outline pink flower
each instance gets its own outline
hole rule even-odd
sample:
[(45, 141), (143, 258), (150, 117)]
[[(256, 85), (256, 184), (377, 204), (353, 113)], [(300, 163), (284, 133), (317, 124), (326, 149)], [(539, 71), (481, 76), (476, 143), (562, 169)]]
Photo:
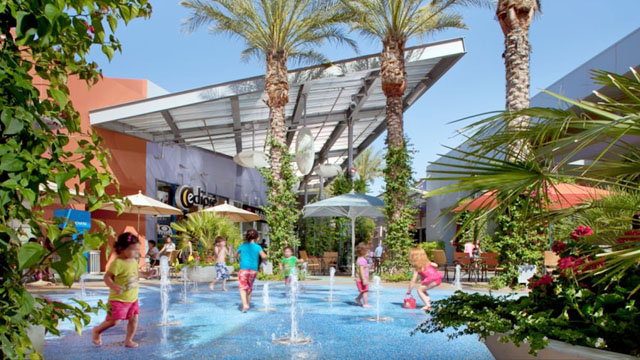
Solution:
[(576, 241), (581, 237), (593, 235), (593, 231), (590, 227), (579, 225), (574, 231), (571, 235), (571, 238)]
[(625, 237), (617, 239), (617, 242), (621, 244), (628, 242), (635, 242), (640, 241), (640, 231), (636, 230), (625, 231), (624, 235), (629, 237)]
[(553, 278), (548, 274), (546, 274), (534, 281), (533, 282), (534, 277), (530, 280), (529, 289), (533, 289), (537, 287), (547, 285), (553, 283)]
[(571, 256), (570, 256), (563, 258), (559, 259), (558, 264), (558, 269), (561, 270), (569, 269), (570, 268), (577, 272), (578, 268), (578, 267), (584, 264), (584, 260), (580, 258), (578, 258)]
[(556, 241), (552, 246), (552, 250), (557, 254), (559, 254), (563, 252), (567, 249), (567, 245), (564, 243), (560, 241)]

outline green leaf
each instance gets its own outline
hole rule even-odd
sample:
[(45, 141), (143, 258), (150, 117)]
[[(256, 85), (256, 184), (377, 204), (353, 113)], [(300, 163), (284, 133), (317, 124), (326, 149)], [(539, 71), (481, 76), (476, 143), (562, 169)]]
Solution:
[(73, 317), (72, 320), (73, 324), (74, 322), (76, 333), (77, 331), (78, 335), (82, 335), (82, 324), (79, 318), (77, 317)]
[(18, 11), (16, 18), (16, 33), (18, 41), (17, 40), (18, 45), (24, 45), (30, 41), (37, 32), (38, 23), (36, 17), (31, 13), (23, 11)]
[(0, 159), (0, 171), (17, 172), (23, 170), (25, 166), (25, 162), (21, 159), (15, 154), (7, 154)]
[(102, 50), (104, 54), (108, 57), (109, 61), (111, 61), (114, 55), (114, 49), (110, 46), (106, 45), (102, 45)]
[(44, 256), (45, 252), (43, 248), (39, 243), (35, 242), (28, 242), (22, 246), (18, 252), (18, 262), (20, 270), (30, 267), (35, 264)]
[(118, 24), (117, 18), (112, 15), (108, 15), (107, 18), (110, 28), (112, 32), (116, 32), (115, 31), (117, 27), (117, 22)]
[(54, 5), (49, 3), (50, 4), (45, 5), (44, 13), (47, 19), (51, 21), (53, 23), (60, 14), (61, 13), (59, 9)]
[(65, 107), (68, 101), (68, 98), (66, 94), (60, 90), (55, 88), (49, 88), (50, 93), (54, 100), (59, 104), (61, 108)]
[(13, 116), (13, 112), (10, 109), (4, 110), (0, 116), (0, 119), (5, 126), (4, 136), (17, 134), (19, 132), (23, 129), (23, 122)]

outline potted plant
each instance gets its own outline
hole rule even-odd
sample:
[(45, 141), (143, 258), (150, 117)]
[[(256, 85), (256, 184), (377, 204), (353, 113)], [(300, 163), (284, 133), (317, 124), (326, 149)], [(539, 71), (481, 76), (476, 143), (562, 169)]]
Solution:
[[(560, 257), (557, 271), (551, 274), (539, 275), (532, 278), (529, 283), (530, 292), (523, 296), (495, 296), (487, 294), (457, 292), (449, 298), (434, 303), (430, 319), (420, 325), (416, 331), (429, 333), (453, 330), (448, 336), (452, 338), (465, 334), (476, 334), (483, 339), (496, 358), (523, 358), (527, 352), (534, 354), (548, 346), (545, 352), (538, 353), (538, 358), (568, 358), (579, 353), (582, 358), (597, 358), (605, 353), (594, 349), (600, 349), (622, 354), (606, 354), (606, 358), (621, 358), (640, 356), (640, 344), (637, 340), (640, 336), (640, 311), (637, 304), (640, 298), (635, 290), (640, 286), (640, 269), (636, 266), (626, 269), (624, 276), (611, 276), (611, 272), (601, 271), (605, 264), (604, 250), (600, 247), (581, 240), (584, 234), (592, 233), (590, 228), (581, 226), (574, 233), (574, 238), (568, 242), (556, 242), (552, 248)], [(511, 343), (508, 347), (500, 343)], [(524, 344), (524, 350), (518, 348)]]
[(186, 268), (186, 273), (189, 280), (199, 282), (209, 282), (214, 280), (216, 276), (214, 250), (215, 244), (215, 240), (219, 235), (227, 239), (227, 245), (232, 245), (235, 249), (241, 242), (241, 236), (240, 231), (236, 225), (225, 217), (218, 215), (213, 212), (200, 212), (189, 214), (184, 220), (170, 224), (177, 232), (177, 238), (182, 239), (181, 248), (182, 251), (186, 251), (186, 247), (191, 243), (194, 253), (186, 262), (178, 266), (177, 270)]

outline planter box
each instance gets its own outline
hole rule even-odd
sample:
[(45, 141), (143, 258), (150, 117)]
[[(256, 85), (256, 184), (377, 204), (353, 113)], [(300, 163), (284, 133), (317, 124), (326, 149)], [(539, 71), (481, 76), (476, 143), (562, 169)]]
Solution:
[[(208, 266), (186, 267), (182, 269), (187, 272), (187, 276), (188, 280), (195, 282), (211, 282), (216, 279), (217, 273), (215, 266), (211, 265), (213, 266)], [(231, 266), (227, 266), (230, 274), (232, 274), (235, 269)]]
[(568, 360), (632, 360), (637, 358), (630, 355), (617, 353), (598, 349), (581, 346), (577, 346), (554, 340), (550, 340), (547, 347), (538, 351), (537, 358), (528, 353), (530, 348), (528, 344), (520, 344), (520, 347), (515, 346), (512, 342), (505, 343), (499, 342), (499, 338), (505, 334), (497, 334), (486, 339), (485, 344), (496, 360), (529, 359), (555, 360), (559, 359)]

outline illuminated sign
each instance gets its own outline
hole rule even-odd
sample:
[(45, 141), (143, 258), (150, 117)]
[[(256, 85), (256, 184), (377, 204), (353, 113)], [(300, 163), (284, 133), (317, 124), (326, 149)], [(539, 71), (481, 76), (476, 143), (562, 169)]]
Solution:
[(200, 205), (206, 208), (215, 205), (216, 201), (215, 196), (208, 194), (204, 192), (198, 187), (196, 192), (194, 192), (193, 188), (187, 185), (183, 185), (176, 190), (175, 197), (176, 203), (178, 207), (183, 209), (188, 210), (194, 206)]

